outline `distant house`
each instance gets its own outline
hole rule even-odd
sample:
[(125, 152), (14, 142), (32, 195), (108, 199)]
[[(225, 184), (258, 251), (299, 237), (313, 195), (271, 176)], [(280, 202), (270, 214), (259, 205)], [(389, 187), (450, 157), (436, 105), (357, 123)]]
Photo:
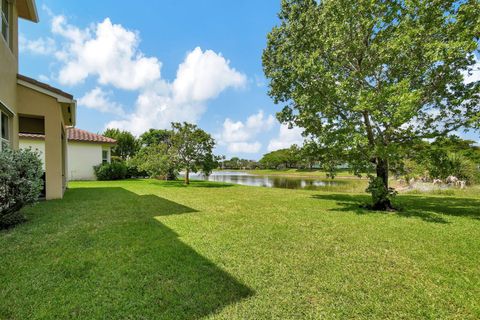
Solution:
[[(111, 148), (116, 144), (115, 140), (107, 137), (76, 128), (67, 128), (67, 166), (66, 170), (68, 180), (96, 180), (93, 167), (103, 163), (111, 163)], [(31, 134), (19, 133), (19, 142), (20, 148), (31, 148), (40, 152), (42, 161), (45, 167), (45, 160), (44, 156), (45, 150), (44, 135), (36, 134)]]

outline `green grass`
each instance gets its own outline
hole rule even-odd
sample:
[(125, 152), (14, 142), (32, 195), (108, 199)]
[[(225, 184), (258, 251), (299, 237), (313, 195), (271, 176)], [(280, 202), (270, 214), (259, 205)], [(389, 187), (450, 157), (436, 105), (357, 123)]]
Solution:
[(333, 319), (359, 318), (364, 319), (478, 319), (480, 315), (480, 198), (477, 192), (468, 196), (400, 195), (397, 202), (405, 210), (395, 213), (380, 213), (362, 210), (358, 203), (369, 200), (366, 195), (300, 190), (273, 189), (224, 185), (197, 181), (187, 188), (179, 182), (139, 180), (135, 181), (72, 183), (63, 200), (43, 202), (25, 209), (28, 223), (0, 232), (0, 319)]

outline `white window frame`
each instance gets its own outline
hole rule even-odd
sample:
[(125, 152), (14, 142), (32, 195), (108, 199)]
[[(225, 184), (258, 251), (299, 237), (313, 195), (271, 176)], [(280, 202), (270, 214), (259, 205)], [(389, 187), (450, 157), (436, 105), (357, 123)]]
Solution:
[[(1, 33), (9, 48), (11, 47), (10, 37), (11, 27), (11, 4), (9, 0), (4, 0), (0, 0), (0, 29), (0, 33)], [(4, 12), (3, 3), (4, 1), (6, 2), (7, 10), (7, 16), (5, 16)], [(4, 32), (3, 27), (5, 23), (6, 28), (6, 32)]]
[[(107, 149), (102, 149), (102, 164), (110, 163), (109, 162), (109, 150)], [(104, 151), (106, 154), (106, 158), (104, 158)]]

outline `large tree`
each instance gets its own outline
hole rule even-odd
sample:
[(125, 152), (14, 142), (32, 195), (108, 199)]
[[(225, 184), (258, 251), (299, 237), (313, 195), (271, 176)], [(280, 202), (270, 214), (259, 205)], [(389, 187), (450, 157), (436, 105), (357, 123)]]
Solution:
[(140, 144), (133, 134), (128, 131), (122, 131), (118, 129), (114, 128), (108, 128), (103, 134), (104, 136), (117, 140), (116, 145), (112, 149), (112, 155), (121, 158), (122, 160), (126, 160), (133, 157), (137, 153), (140, 148)]
[(280, 23), (268, 34), (268, 44), (263, 55), (264, 72), (270, 80), (270, 94), (276, 103), (283, 103), (286, 107), (277, 115), (280, 121), (304, 128), (304, 134), (311, 136), (322, 152), (349, 163), (358, 172), (372, 172), (369, 189), (372, 193), (375, 209), (392, 209), (390, 197), (392, 192), (388, 184), (389, 165), (402, 158), (402, 153), (413, 140), (442, 136), (461, 128), (479, 128), (480, 112), (480, 81), (465, 81), (464, 76), (470, 73), (475, 65), (480, 31), (480, 5), (478, 0), (453, 1), (445, 0), (355, 0), (283, 0), (279, 15)]

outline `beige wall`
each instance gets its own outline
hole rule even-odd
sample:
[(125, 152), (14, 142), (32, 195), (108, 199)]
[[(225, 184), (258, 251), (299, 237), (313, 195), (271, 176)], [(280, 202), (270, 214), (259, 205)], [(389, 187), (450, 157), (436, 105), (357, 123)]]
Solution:
[(40, 158), (42, 162), (42, 168), (45, 172), (45, 142), (42, 140), (30, 139), (20, 138), (19, 141), (19, 148), (23, 149), (27, 149), (30, 148), (34, 151), (38, 151)]
[(18, 118), (16, 117), (17, 107), (16, 87), (17, 83), (18, 63), (18, 17), (16, 7), (12, 5), (12, 25), (10, 30), (12, 39), (12, 48), (9, 47), (1, 34), (0, 37), (0, 102), (5, 105), (8, 109), (14, 113), (14, 117), (11, 120), (11, 128), (12, 146), (17, 149), (18, 145), (18, 135), (16, 134), (18, 131)]
[(60, 103), (54, 98), (18, 84), (17, 91), (17, 111), (20, 116), (39, 116), (44, 117), (45, 125), (45, 154), (46, 188), (46, 200), (62, 198), (65, 186), (64, 183), (63, 169), (65, 165), (64, 161), (66, 161), (62, 153), (62, 132), (64, 136), (64, 127)]

